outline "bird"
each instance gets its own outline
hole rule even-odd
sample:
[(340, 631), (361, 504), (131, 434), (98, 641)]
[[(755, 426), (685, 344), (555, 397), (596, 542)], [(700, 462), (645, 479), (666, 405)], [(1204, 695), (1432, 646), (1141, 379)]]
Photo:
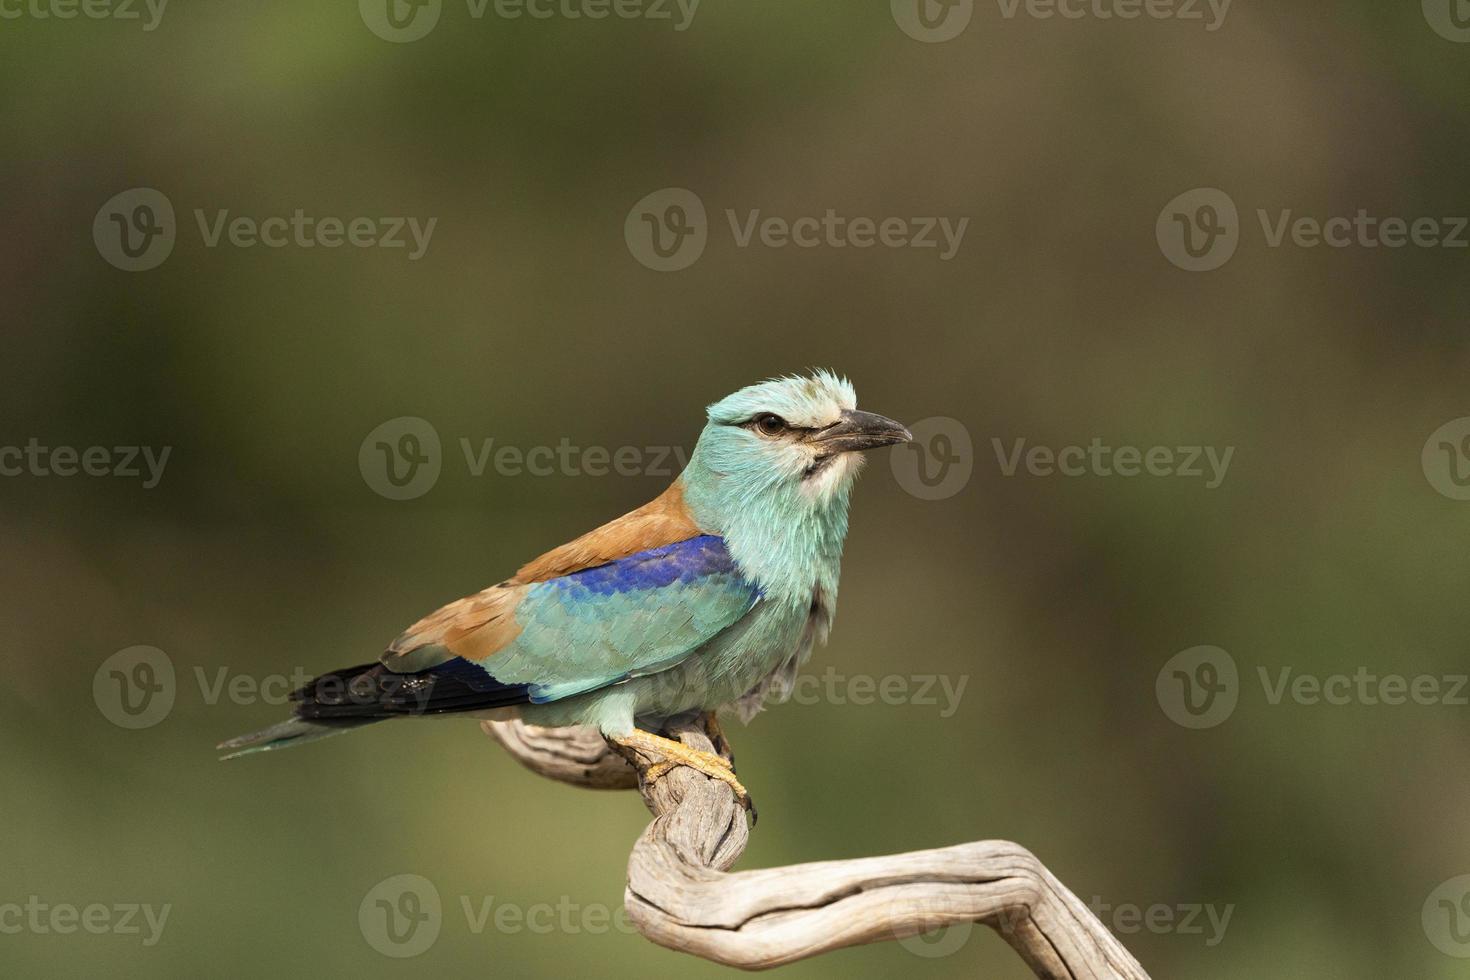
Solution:
[(375, 661), (319, 675), (292, 694), (293, 716), (285, 722), (218, 744), (226, 759), (298, 745), (391, 719), (456, 714), (550, 726), (592, 726), (626, 754), (660, 758), (642, 771), (648, 784), (678, 764), (728, 784), (747, 809), (750, 796), (725, 758), (656, 734), (662, 720), (698, 711), (718, 733), (717, 712), (730, 708), (747, 723), (768, 699), (783, 700), (815, 646), (826, 642), (836, 611), (841, 556), (848, 529), (850, 494), (867, 450), (910, 442), (910, 430), (888, 417), (858, 410), (852, 382), (825, 369), (749, 385), (708, 406), (704, 426), (681, 474), (654, 500), (524, 564), (512, 577), (444, 606), (408, 627)]

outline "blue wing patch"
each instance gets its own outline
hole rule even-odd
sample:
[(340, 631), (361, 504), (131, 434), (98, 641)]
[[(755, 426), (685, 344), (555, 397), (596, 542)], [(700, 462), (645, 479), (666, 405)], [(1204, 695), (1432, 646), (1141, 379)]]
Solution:
[(704, 535), (641, 552), (598, 566), (546, 581), (540, 587), (573, 594), (609, 595), (637, 590), (664, 588), (678, 583), (689, 584), (708, 576), (736, 574), (736, 566), (720, 536)]
[(511, 644), (484, 660), (475, 662), (502, 684), (526, 684), (532, 703), (555, 701), (674, 666), (747, 613), (761, 596), (757, 586), (741, 574), (720, 536), (704, 535), (636, 553), (602, 565), (536, 584), (514, 610), (521, 632)]

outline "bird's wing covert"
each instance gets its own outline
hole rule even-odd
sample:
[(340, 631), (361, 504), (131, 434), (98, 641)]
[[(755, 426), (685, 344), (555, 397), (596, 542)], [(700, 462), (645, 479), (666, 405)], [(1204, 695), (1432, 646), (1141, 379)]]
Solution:
[(684, 505), (678, 482), (656, 500), (527, 564), (512, 579), (443, 607), (412, 626), (387, 649), (381, 662), (393, 672), (410, 673), (450, 664), (461, 672), (475, 666), (499, 684), (526, 684), (533, 702), (552, 701), (671, 667), (744, 615), (760, 597), (758, 588), (740, 573), (720, 536), (701, 534)]
[(673, 666), (747, 613), (759, 598), (759, 589), (738, 571), (721, 537), (702, 535), (534, 584), (504, 584), (454, 603), (422, 621), (397, 641), (382, 661), (396, 672), (419, 671), (457, 661), (456, 668), (475, 664), (497, 683), (529, 685), (529, 700), (538, 703), (560, 699)]

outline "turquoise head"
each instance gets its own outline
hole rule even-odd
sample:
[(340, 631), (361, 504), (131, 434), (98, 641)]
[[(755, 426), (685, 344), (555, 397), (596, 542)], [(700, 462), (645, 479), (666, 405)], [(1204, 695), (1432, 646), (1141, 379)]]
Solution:
[(785, 377), (746, 387), (709, 406), (706, 423), (682, 479), (686, 501), (702, 529), (723, 535), (738, 565), (758, 579), (768, 598), (808, 603), (814, 585), (834, 587), (846, 530), (850, 490), (863, 462), (862, 451), (911, 440), (909, 430), (891, 419), (857, 409), (853, 384), (825, 370), (807, 377)]

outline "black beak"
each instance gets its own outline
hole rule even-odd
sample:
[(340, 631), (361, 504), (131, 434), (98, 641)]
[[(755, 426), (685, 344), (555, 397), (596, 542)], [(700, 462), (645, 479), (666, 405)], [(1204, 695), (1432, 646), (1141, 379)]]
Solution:
[(809, 437), (809, 441), (820, 447), (823, 455), (865, 450), (912, 441), (912, 434), (901, 423), (877, 414), (854, 410), (842, 410), (839, 421), (815, 432)]

